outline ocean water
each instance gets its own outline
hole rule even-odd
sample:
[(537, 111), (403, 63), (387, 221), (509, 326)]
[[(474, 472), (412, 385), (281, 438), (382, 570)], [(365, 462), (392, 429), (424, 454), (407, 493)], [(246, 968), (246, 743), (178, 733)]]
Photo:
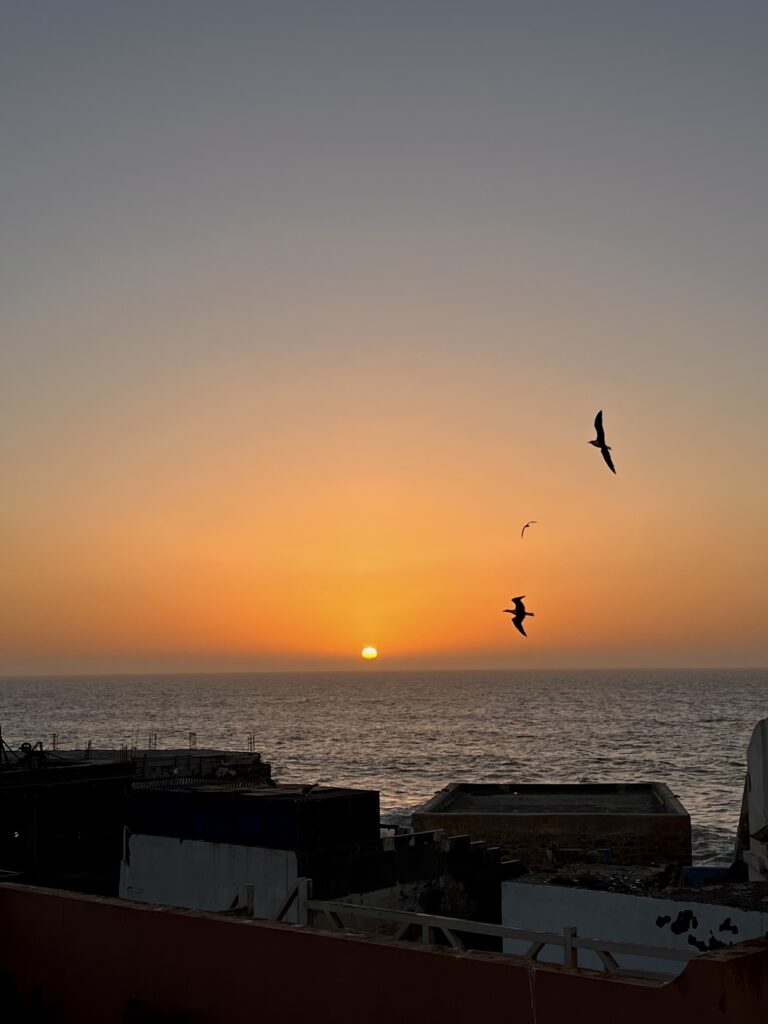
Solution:
[(382, 672), (368, 669), (360, 672), (332, 673), (142, 676), (0, 679), (0, 726), (4, 740), (17, 747), (24, 740), (49, 742), (55, 732), (60, 747), (111, 746), (135, 742), (145, 747), (149, 733), (156, 732), (158, 747), (187, 747), (189, 731), (196, 731), (198, 746), (245, 750), (249, 732), (279, 781), (319, 782), (379, 789), (384, 819), (398, 822), (450, 781), (607, 782), (659, 781), (667, 783), (692, 815), (695, 859), (730, 856), (739, 814), (745, 770), (746, 746), (756, 721), (768, 715), (768, 670)]

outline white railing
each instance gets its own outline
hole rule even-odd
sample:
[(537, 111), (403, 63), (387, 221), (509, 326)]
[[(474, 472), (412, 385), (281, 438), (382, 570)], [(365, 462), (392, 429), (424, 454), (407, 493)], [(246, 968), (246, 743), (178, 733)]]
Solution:
[(392, 922), (401, 924), (394, 937), (402, 940), (409, 939), (432, 945), (441, 934), (451, 947), (461, 950), (472, 949), (467, 944), (465, 936), (480, 935), (527, 942), (529, 947), (519, 955), (535, 962), (545, 946), (557, 946), (563, 949), (563, 964), (567, 967), (578, 968), (578, 949), (595, 952), (607, 973), (667, 979), (672, 975), (655, 971), (645, 971), (623, 968), (617, 963), (616, 956), (629, 956), (687, 962), (698, 954), (698, 950), (687, 950), (594, 939), (579, 936), (575, 927), (566, 927), (560, 932), (541, 932), (466, 919), (366, 906), (339, 900), (313, 900), (311, 879), (300, 878), (297, 885), (273, 919), (283, 921), (291, 907), (296, 906), (296, 922), (301, 925), (317, 926), (319, 920), (324, 920), (335, 930), (345, 930), (344, 917)]

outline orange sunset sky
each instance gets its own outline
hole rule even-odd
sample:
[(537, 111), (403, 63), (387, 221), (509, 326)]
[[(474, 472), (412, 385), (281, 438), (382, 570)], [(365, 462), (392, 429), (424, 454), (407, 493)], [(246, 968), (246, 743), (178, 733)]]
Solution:
[[(379, 668), (765, 665), (768, 661), (768, 518), (766, 280), (768, 142), (763, 126), (768, 72), (762, 49), (768, 10), (753, 3), (535, 4), (85, 3), (4, 5), (0, 50), (4, 79), (4, 222), (0, 281), (3, 571), (0, 575), (0, 673), (358, 668), (363, 645), (377, 645)], [(588, 443), (601, 407), (618, 472), (614, 478)], [(500, 612), (519, 593), (533, 613), (524, 640)]]

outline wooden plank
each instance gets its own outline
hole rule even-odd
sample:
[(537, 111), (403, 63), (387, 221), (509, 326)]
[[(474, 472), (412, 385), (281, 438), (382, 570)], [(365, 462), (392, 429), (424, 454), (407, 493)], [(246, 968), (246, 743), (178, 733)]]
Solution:
[(438, 928), (447, 927), (457, 931), (475, 934), (488, 935), (525, 941), (541, 941), (546, 944), (563, 945), (562, 933), (538, 932), (526, 929), (518, 929), (466, 919), (434, 916), (416, 912), (400, 911), (347, 903), (340, 901), (320, 901), (310, 900), (307, 905), (310, 910), (323, 911), (332, 909), (341, 914), (353, 914), (374, 919), (391, 920)]
[(545, 944), (544, 942), (536, 941), (531, 944), (526, 951), (522, 954), (524, 958), (528, 959), (537, 960), (538, 957)]
[(441, 930), (451, 946), (454, 948), (463, 950), (465, 947), (463, 943), (450, 929), (443, 927)]
[[(470, 934), (486, 935), (522, 941), (530, 943), (529, 949), (522, 955), (533, 958), (539, 954), (544, 945), (565, 946), (566, 941), (563, 933), (541, 932), (528, 929), (518, 929), (484, 922), (375, 907), (370, 907), (338, 901), (321, 901), (309, 899), (306, 904), (308, 911), (325, 912), (333, 911), (340, 916), (353, 915), (362, 918), (399, 922), (403, 925), (397, 937), (405, 936), (411, 927), (432, 928)], [(574, 932), (571, 938), (572, 950), (584, 949), (616, 955), (626, 955), (687, 962), (698, 955), (698, 950), (686, 950), (593, 939), (579, 936)]]
[(617, 962), (611, 954), (605, 950), (596, 950), (596, 952), (608, 973), (615, 973), (619, 970), (619, 966)]
[(574, 945), (578, 948), (592, 950), (596, 952), (603, 951), (621, 955), (630, 955), (682, 961), (689, 961), (699, 954), (698, 950), (687, 950), (599, 940), (578, 937), (574, 941)]
[(572, 969), (577, 967), (578, 951), (574, 945), (574, 941), (577, 931), (576, 927), (572, 926), (566, 926), (563, 930), (563, 943), (564, 949), (563, 962), (565, 966)]
[(296, 900), (298, 896), (298, 887), (295, 888), (284, 902), (274, 919), (276, 921), (282, 921), (285, 915)]
[(616, 973), (618, 977), (623, 977), (655, 981), (665, 983), (676, 980), (677, 975), (663, 972), (644, 971), (639, 969), (619, 969)]

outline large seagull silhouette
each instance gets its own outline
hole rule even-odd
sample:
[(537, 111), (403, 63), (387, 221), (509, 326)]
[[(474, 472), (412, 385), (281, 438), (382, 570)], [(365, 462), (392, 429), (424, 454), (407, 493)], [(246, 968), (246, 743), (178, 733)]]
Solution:
[(587, 442), (599, 449), (609, 469), (615, 474), (617, 473), (610, 454), (611, 448), (605, 442), (605, 435), (603, 427), (602, 418), (603, 414), (601, 409), (596, 416), (594, 423), (596, 434), (596, 439)]
[(504, 609), (503, 613), (510, 613), (512, 616), (511, 622), (515, 627), (523, 636), (527, 637), (523, 624), (524, 619), (527, 615), (533, 617), (534, 613), (527, 612), (523, 604), (523, 599), (526, 595), (522, 595), (511, 599), (514, 605), (514, 609)]

